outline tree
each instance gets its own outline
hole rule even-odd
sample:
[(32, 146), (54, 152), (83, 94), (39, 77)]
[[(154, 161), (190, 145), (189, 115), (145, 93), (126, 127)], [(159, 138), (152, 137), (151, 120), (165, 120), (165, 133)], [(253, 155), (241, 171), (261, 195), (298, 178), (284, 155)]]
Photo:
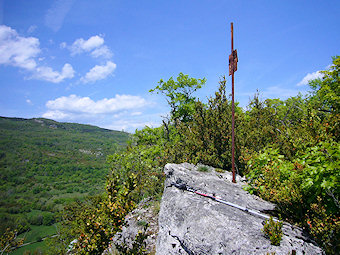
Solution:
[(175, 81), (172, 77), (166, 82), (161, 79), (158, 83), (159, 85), (155, 88), (150, 90), (150, 92), (156, 92), (157, 94), (161, 93), (167, 97), (167, 101), (171, 108), (171, 119), (176, 122), (177, 120), (186, 122), (191, 119), (194, 111), (194, 104), (196, 98), (191, 95), (205, 84), (206, 80), (205, 78), (201, 79), (189, 78), (189, 76), (182, 73), (181, 72)]
[(340, 75), (339, 77), (340, 72), (340, 56), (335, 56), (337, 57), (333, 57), (333, 65), (330, 66), (328, 70), (321, 71), (324, 77), (310, 81), (309, 85), (313, 90), (311, 94), (311, 98), (312, 102), (318, 106), (319, 110), (329, 112), (340, 114)]
[(329, 70), (321, 71), (324, 77), (310, 81), (309, 85), (313, 90), (310, 95), (309, 102), (312, 108), (316, 109), (317, 113), (317, 117), (323, 122), (329, 134), (332, 134), (335, 139), (339, 142), (340, 134), (340, 74), (340, 56), (335, 56), (337, 57), (333, 57), (333, 64), (327, 69)]
[(14, 247), (15, 248), (23, 244), (23, 239), (21, 239), (17, 238), (17, 232), (16, 230), (12, 230), (9, 228), (7, 228), (4, 233), (0, 235), (0, 253), (1, 255), (3, 254), (12, 251)]

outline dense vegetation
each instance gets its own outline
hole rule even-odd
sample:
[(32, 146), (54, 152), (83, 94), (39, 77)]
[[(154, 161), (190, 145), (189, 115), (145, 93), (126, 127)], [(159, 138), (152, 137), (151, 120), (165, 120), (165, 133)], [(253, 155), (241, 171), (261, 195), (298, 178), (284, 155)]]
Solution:
[[(339, 145), (340, 57), (335, 57), (329, 70), (323, 71), (324, 77), (310, 82), (311, 92), (305, 96), (299, 95), (286, 100), (272, 99), (260, 100), (258, 93), (249, 104), (246, 111), (236, 106), (236, 161), (239, 174), (246, 175), (249, 183), (247, 190), (277, 204), (281, 217), (304, 228), (328, 254), (336, 254), (339, 249), (338, 245), (340, 224), (339, 215), (339, 175), (340, 149)], [(163, 120), (163, 125), (157, 128), (145, 128), (140, 131), (136, 131), (124, 153), (110, 156), (111, 172), (107, 182), (107, 194), (76, 205), (65, 212), (67, 216), (63, 223), (64, 235), (55, 242), (61, 244), (64, 239), (67, 243), (76, 238), (77, 242), (72, 247), (77, 254), (98, 254), (108, 246), (110, 238), (122, 225), (124, 216), (143, 198), (149, 196), (160, 197), (163, 182), (162, 169), (166, 162), (182, 162), (201, 163), (223, 169), (230, 169), (231, 161), (231, 103), (226, 94), (226, 79), (222, 77), (218, 91), (205, 104), (194, 97), (193, 93), (205, 84), (205, 79), (198, 80), (181, 74), (175, 80), (171, 78), (165, 83), (162, 79), (156, 88), (151, 90), (165, 95), (171, 109), (169, 118)], [(59, 245), (58, 253), (65, 253), (65, 246)], [(141, 249), (136, 254), (144, 254)]]
[[(250, 102), (246, 110), (236, 106), (236, 160), (238, 173), (248, 178), (248, 191), (276, 203), (281, 217), (302, 227), (311, 235), (328, 254), (337, 254), (339, 250), (340, 216), (339, 194), (340, 156), (339, 138), (340, 98), (340, 57), (335, 57), (329, 69), (323, 72), (323, 77), (310, 82), (311, 92), (305, 96), (299, 95), (286, 100), (274, 99), (261, 100), (257, 93)], [(205, 84), (205, 79), (195, 79), (181, 73), (176, 80), (172, 78), (165, 83), (162, 79), (153, 91), (165, 95), (170, 107), (170, 116), (163, 120), (163, 125), (157, 128), (145, 128), (134, 133), (124, 153), (116, 153), (108, 157), (111, 168), (106, 185), (106, 193), (71, 204), (65, 209), (59, 235), (51, 240), (51, 254), (64, 254), (69, 248), (77, 254), (99, 254), (109, 245), (111, 237), (122, 227), (124, 217), (143, 198), (152, 196), (158, 199), (162, 194), (163, 177), (162, 170), (165, 163), (170, 162), (179, 163), (183, 162), (200, 163), (222, 169), (230, 169), (231, 161), (231, 103), (227, 96), (225, 77), (222, 77), (218, 91), (204, 103), (194, 97), (193, 93)], [(133, 251), (124, 249), (124, 254), (144, 254), (142, 243), (144, 239), (139, 236)]]
[[(104, 192), (105, 180), (109, 170), (106, 164), (106, 157), (111, 154), (125, 147), (129, 135), (127, 133), (102, 129), (93, 126), (67, 123), (60, 123), (46, 119), (30, 119), (8, 118), (0, 117), (0, 233), (6, 233), (6, 229), (15, 230), (19, 237), (26, 237), (26, 242), (39, 240), (47, 235), (56, 233), (56, 227), (51, 225), (58, 221), (57, 212), (61, 210), (65, 204), (79, 199), (83, 199), (87, 196)], [(36, 233), (34, 238), (30, 238), (31, 233)]]

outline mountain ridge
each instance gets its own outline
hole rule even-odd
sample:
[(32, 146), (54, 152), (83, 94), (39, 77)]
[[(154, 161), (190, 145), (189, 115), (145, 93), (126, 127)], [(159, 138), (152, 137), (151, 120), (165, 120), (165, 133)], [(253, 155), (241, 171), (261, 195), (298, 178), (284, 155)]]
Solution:
[(34, 121), (39, 123), (39, 121), (51, 123), (52, 126), (54, 122), (62, 126), (64, 125), (69, 126), (76, 124), (76, 125), (85, 126), (91, 128), (99, 129), (104, 130), (110, 132), (112, 131), (117, 132), (127, 133), (129, 132), (115, 130), (104, 128), (89, 124), (84, 124), (73, 122), (61, 122), (46, 118), (38, 117), (31, 118), (13, 117), (0, 116), (0, 119), (5, 119), (15, 121)]

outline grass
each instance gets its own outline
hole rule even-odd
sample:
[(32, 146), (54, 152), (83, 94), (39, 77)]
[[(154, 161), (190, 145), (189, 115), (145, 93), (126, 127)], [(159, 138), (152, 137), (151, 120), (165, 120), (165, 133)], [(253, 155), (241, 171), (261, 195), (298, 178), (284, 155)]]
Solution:
[[(43, 251), (47, 251), (48, 247), (46, 243), (46, 240), (40, 241), (42, 242), (37, 242), (38, 241), (45, 237), (50, 236), (56, 234), (56, 224), (49, 226), (31, 226), (31, 230), (18, 236), (20, 238), (25, 238), (24, 244), (25, 243), (36, 242), (34, 243), (30, 244), (20, 248), (10, 253), (12, 255), (22, 255), (26, 251), (35, 252), (33, 251), (39, 250), (43, 252)], [(35, 213), (37, 212), (32, 212)]]
[(201, 172), (208, 172), (209, 170), (210, 169), (206, 166), (199, 166), (197, 170)]
[(56, 224), (49, 226), (31, 226), (31, 230), (18, 236), (20, 237), (18, 238), (25, 238), (25, 243), (37, 241), (42, 238), (56, 234)]
[[(10, 255), (20, 255), (24, 254), (25, 251), (28, 251), (33, 252), (30, 254), (33, 254), (34, 251), (38, 251), (39, 250), (43, 252), (49, 250), (45, 240), (44, 241), (31, 244), (20, 248), (10, 253)], [(45, 253), (41, 253), (43, 254)]]

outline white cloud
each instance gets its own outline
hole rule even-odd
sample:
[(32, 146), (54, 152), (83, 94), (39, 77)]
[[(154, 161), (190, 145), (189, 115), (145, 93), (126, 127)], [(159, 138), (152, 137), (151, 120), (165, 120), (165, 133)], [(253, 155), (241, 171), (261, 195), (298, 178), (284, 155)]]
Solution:
[(67, 121), (95, 125), (104, 128), (116, 130), (123, 130), (131, 132), (149, 125), (153, 127), (159, 126), (161, 122), (161, 118), (159, 113), (144, 113), (144, 108), (152, 106), (152, 102), (147, 102), (145, 98), (139, 96), (129, 95), (115, 95), (114, 97), (94, 100), (89, 97), (83, 97), (76, 95), (70, 95), (57, 98), (46, 103), (46, 111), (43, 115), (43, 117), (60, 121)]
[(64, 20), (66, 16), (70, 10), (74, 2), (74, 0), (56, 0), (53, 5), (47, 12), (45, 16), (45, 25), (50, 28), (55, 32), (59, 31), (63, 24)]
[(288, 89), (277, 86), (273, 86), (265, 89), (261, 94), (266, 98), (278, 98), (282, 99), (287, 98), (298, 95), (299, 92), (303, 94), (306, 92), (304, 91), (303, 91), (292, 89)]
[[(306, 90), (301, 90), (285, 88), (280, 86), (272, 86), (259, 91), (261, 101), (262, 100), (269, 98), (273, 99), (274, 98), (279, 98), (282, 100), (284, 100), (291, 97), (296, 96), (300, 93), (300, 94), (305, 95), (308, 93)], [(238, 93), (238, 100), (240, 104), (245, 110), (249, 102), (249, 99), (252, 99), (256, 93), (256, 91), (247, 91), (249, 92)]]
[(31, 78), (37, 79), (39, 80), (43, 80), (55, 83), (59, 83), (68, 78), (73, 78), (74, 76), (74, 70), (72, 66), (70, 64), (66, 63), (63, 67), (61, 72), (55, 71), (52, 68), (43, 66), (41, 67), (37, 67), (35, 71), (35, 72)]
[(84, 52), (88, 52), (97, 48), (103, 45), (104, 43), (104, 39), (101, 37), (97, 35), (89, 38), (88, 40), (84, 40), (83, 38), (77, 39), (70, 47), (71, 54), (74, 55), (79, 54)]
[(157, 127), (161, 125), (160, 123), (155, 122), (151, 121), (147, 121), (130, 119), (125, 119), (127, 120), (121, 119), (121, 120), (115, 121), (114, 120), (112, 124), (104, 125), (103, 127), (108, 129), (115, 130), (123, 130), (129, 132), (133, 132), (137, 129), (141, 129), (145, 127), (145, 126), (152, 127)]
[(105, 45), (104, 44), (104, 38), (101, 36), (97, 35), (90, 37), (87, 41), (82, 38), (75, 40), (71, 46), (67, 47), (67, 43), (63, 42), (60, 45), (61, 48), (66, 48), (66, 46), (70, 51), (72, 56), (83, 53), (85, 52), (90, 53), (91, 56), (95, 58), (99, 58), (100, 57), (108, 59), (112, 58), (112, 53), (110, 49)]
[(107, 46), (103, 45), (105, 46), (102, 46), (98, 48), (97, 48), (91, 52), (91, 56), (96, 57), (94, 58), (104, 57), (102, 58), (107, 58), (107, 59), (111, 58), (113, 54), (112, 53)]
[(38, 66), (37, 61), (41, 62), (45, 59), (42, 57), (38, 57), (38, 55), (41, 51), (39, 44), (39, 39), (32, 37), (23, 37), (19, 35), (15, 30), (9, 27), (4, 25), (0, 25), (0, 64), (8, 65), (18, 67), (27, 70), (31, 73), (30, 79), (36, 79), (56, 83), (60, 82), (67, 78), (74, 78), (74, 71), (71, 65), (67, 63), (64, 65), (61, 72), (54, 71), (51, 67), (45, 66)]
[(104, 79), (114, 71), (116, 67), (116, 64), (111, 61), (106, 61), (108, 62), (104, 65), (97, 65), (93, 67), (90, 71), (85, 74), (85, 77), (82, 77), (81, 80), (84, 83), (95, 82), (95, 81)]
[(323, 76), (323, 74), (319, 71), (315, 71), (317, 72), (309, 73), (297, 84), (297, 86), (301, 86), (306, 85), (312, 80), (320, 78), (324, 77)]
[(4, 25), (0, 25), (0, 64), (9, 65), (22, 68), (29, 70), (33, 70), (37, 66), (36, 62), (34, 58), (40, 53), (39, 42), (38, 38), (30, 37), (23, 37), (19, 36), (15, 30), (9, 27)]
[(96, 101), (95, 101), (88, 97), (80, 97), (76, 95), (71, 95), (67, 97), (64, 96), (47, 102), (46, 106), (49, 110), (62, 112), (65, 113), (72, 113), (91, 114), (104, 114), (133, 109), (140, 108), (146, 106), (147, 104), (146, 100), (142, 97), (130, 95), (117, 95), (113, 98), (106, 98)]
[(66, 119), (72, 116), (70, 116), (70, 115), (61, 111), (55, 110), (57, 111), (48, 111), (45, 113), (44, 113), (42, 117), (55, 120), (59, 120)]
[(26, 99), (26, 103), (31, 105), (32, 103), (33, 102), (29, 99)]

